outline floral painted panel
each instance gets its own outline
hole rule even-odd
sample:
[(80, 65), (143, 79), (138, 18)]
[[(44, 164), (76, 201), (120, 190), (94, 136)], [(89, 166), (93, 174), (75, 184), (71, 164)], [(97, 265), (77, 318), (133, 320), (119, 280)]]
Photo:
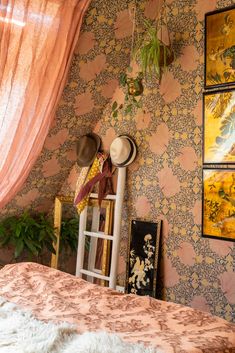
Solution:
[(235, 241), (235, 169), (207, 169), (203, 171), (203, 219), (203, 236), (210, 236)]
[(225, 90), (223, 91), (212, 92), (204, 94), (204, 163), (230, 163), (235, 164), (235, 90)]
[(128, 251), (129, 255), (127, 267), (127, 281), (126, 286), (127, 292), (132, 294), (156, 296), (156, 291), (157, 271), (158, 259), (160, 236), (160, 230), (161, 222), (155, 223), (136, 220), (132, 220), (131, 225), (130, 237), (129, 241), (130, 243)]
[(206, 57), (205, 84), (207, 88), (218, 86), (224, 84), (235, 84), (235, 11), (235, 7), (224, 10), (208, 14), (205, 19), (206, 31), (205, 35), (206, 47)]
[(103, 331), (112, 332), (118, 335), (124, 340), (132, 342), (140, 342), (158, 349), (165, 353), (235, 353), (235, 325), (206, 313), (177, 304), (157, 300), (148, 296), (124, 295), (110, 289), (92, 284), (71, 275), (38, 264), (28, 263), (22, 263), (17, 265), (8, 265), (0, 271), (0, 296), (29, 310), (40, 320), (59, 322), (64, 321), (75, 324), (79, 333), (90, 331)]

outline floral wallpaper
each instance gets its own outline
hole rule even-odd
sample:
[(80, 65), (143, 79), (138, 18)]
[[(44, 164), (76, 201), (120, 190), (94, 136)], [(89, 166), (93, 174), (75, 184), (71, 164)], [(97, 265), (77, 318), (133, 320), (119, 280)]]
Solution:
[[(67, 82), (56, 115), (55, 120), (42, 152), (21, 192), (1, 212), (1, 217), (7, 214), (20, 212), (25, 208), (47, 211), (52, 208), (55, 195), (61, 193), (73, 193), (74, 187), (79, 170), (76, 164), (75, 143), (79, 136), (92, 130), (102, 137), (104, 149), (108, 150), (111, 142), (118, 134), (127, 133), (134, 137), (138, 147), (138, 155), (135, 162), (128, 168), (126, 193), (120, 251), (118, 280), (120, 285), (124, 285), (125, 279), (127, 247), (130, 220), (138, 218), (145, 220), (163, 220), (163, 230), (160, 269), (158, 280), (161, 297), (167, 300), (187, 305), (209, 312), (235, 322), (235, 243), (226, 241), (201, 238), (201, 200), (202, 178), (201, 162), (202, 150), (202, 101), (204, 66), (204, 13), (233, 4), (233, 0), (166, 0), (166, 13), (171, 40), (175, 55), (175, 61), (163, 76), (160, 84), (155, 80), (144, 82), (143, 108), (134, 110), (133, 114), (123, 116), (121, 111), (115, 119), (111, 112), (112, 102), (123, 103), (124, 95), (118, 84), (119, 73), (126, 70), (130, 59), (132, 25), (129, 9), (133, 3), (122, 0), (114, 2), (111, 7), (108, 1), (93, 0), (84, 20), (83, 29), (77, 46)], [(138, 24), (141, 28), (143, 17), (154, 20), (160, 8), (160, 0), (142, 0), (137, 2), (138, 9), (137, 14)]]

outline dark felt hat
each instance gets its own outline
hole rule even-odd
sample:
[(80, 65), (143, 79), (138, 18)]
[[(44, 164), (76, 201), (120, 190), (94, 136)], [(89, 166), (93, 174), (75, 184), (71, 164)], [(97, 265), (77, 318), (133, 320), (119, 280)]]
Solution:
[(88, 133), (88, 134), (81, 136), (77, 143), (77, 162), (80, 167), (85, 167), (90, 166), (93, 162), (99, 149), (101, 144), (101, 140), (99, 136), (94, 133)]

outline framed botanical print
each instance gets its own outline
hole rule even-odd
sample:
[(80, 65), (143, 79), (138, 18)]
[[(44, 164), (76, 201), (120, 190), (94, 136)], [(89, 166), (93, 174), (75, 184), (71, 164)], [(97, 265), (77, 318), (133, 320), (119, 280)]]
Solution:
[(148, 295), (156, 298), (157, 269), (160, 237), (161, 225), (161, 221), (155, 223), (137, 220), (132, 220), (129, 240), (128, 255), (128, 260), (126, 278), (126, 292), (129, 293), (141, 295)]
[(203, 146), (203, 164), (235, 164), (235, 89), (230, 89), (228, 90), (215, 91), (204, 93), (203, 100), (204, 131)]
[(203, 211), (202, 234), (205, 237), (210, 237), (220, 239), (235, 241), (235, 169), (224, 169), (203, 169), (203, 201), (202, 213)]
[(205, 89), (225, 85), (235, 84), (235, 6), (226, 8), (205, 14)]

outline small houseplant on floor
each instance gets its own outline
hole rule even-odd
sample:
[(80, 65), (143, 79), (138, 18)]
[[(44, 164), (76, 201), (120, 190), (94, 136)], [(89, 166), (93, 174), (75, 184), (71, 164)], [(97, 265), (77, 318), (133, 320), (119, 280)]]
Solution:
[[(55, 254), (55, 250), (53, 246), (56, 242), (55, 230), (52, 219), (42, 213), (36, 213), (32, 214), (25, 210), (24, 214), (7, 217), (0, 221), (0, 248), (5, 249), (5, 254), (9, 252), (8, 259), (8, 263), (23, 261), (35, 261), (47, 265), (49, 264), (52, 252)], [(63, 258), (76, 254), (78, 240), (79, 218), (77, 217), (62, 220), (61, 225), (60, 246), (61, 252), (60, 254), (62, 258), (61, 263), (67, 263)], [(4, 262), (1, 258), (0, 265)], [(86, 249), (89, 245), (86, 242)]]
[(50, 219), (44, 214), (37, 214), (33, 215), (26, 211), (24, 213), (18, 216), (11, 216), (6, 218), (0, 222), (0, 248), (4, 248), (9, 247), (14, 249), (14, 255), (10, 262), (21, 261), (26, 259), (30, 260), (34, 259), (35, 261), (40, 262), (41, 257), (45, 250), (50, 253), (55, 253), (53, 244), (56, 240), (54, 233), (54, 228)]

